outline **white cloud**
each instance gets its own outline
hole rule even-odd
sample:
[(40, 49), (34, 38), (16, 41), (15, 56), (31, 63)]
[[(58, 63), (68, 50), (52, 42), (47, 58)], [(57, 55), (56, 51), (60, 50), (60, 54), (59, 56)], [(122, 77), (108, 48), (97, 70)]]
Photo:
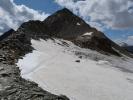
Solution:
[(92, 27), (98, 28), (97, 29), (97, 30), (102, 31), (104, 31), (105, 26), (101, 24), (95, 22), (87, 21), (85, 22), (87, 23)]
[(22, 25), (22, 23), (27, 21), (30, 20), (43, 20), (49, 15), (44, 13), (44, 12), (37, 11), (27, 7), (28, 6), (22, 5), (17, 5), (12, 1), (14, 0), (0, 0), (0, 33), (2, 33), (6, 31), (10, 28), (17, 29), (21, 23)]
[(133, 35), (129, 35), (131, 36), (125, 36), (125, 38), (120, 38), (115, 40), (116, 43), (120, 45), (126, 44), (131, 45), (133, 45)]
[(133, 45), (133, 36), (128, 36), (127, 41), (126, 39), (126, 43), (130, 44), (128, 45)]
[(97, 0), (56, 0), (54, 1), (63, 7), (64, 7), (68, 8), (72, 10), (77, 14), (78, 14), (84, 18), (86, 21), (86, 19), (88, 20), (89, 18), (89, 22), (94, 22), (102, 24), (102, 27), (104, 24), (104, 27), (114, 29), (126, 29), (133, 28), (133, 0), (99, 0), (101, 1)]

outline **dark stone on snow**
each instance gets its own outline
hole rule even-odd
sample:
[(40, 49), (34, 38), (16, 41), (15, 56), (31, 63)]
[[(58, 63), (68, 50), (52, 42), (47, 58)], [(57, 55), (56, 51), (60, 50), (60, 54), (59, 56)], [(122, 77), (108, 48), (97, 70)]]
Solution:
[(74, 61), (80, 63), (80, 60), (79, 60)]

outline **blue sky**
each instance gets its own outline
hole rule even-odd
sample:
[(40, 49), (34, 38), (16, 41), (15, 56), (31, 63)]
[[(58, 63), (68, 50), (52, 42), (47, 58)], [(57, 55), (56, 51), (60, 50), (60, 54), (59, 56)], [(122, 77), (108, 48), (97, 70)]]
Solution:
[(54, 0), (15, 0), (15, 3), (19, 4), (23, 4), (27, 6), (36, 10), (40, 10), (45, 12), (48, 13), (53, 13), (58, 10), (61, 9), (61, 5), (60, 7), (56, 2), (55, 4)]
[[(131, 0), (119, 0), (119, 2), (116, 0), (101, 0), (101, 2), (100, 2), (97, 0), (1, 0), (0, 3), (0, 33), (9, 29), (10, 28), (12, 28), (17, 29), (20, 24), (31, 19), (36, 20), (42, 20), (45, 18), (49, 15), (55, 12), (60, 9), (65, 7), (69, 9), (75, 13), (76, 15), (78, 11), (79, 16), (83, 18), (85, 20), (89, 18), (89, 19), (92, 19), (86, 21), (93, 26), (94, 24), (94, 27), (102, 29), (103, 32), (112, 39), (116, 41), (118, 41), (131, 42), (128, 44), (133, 44), (133, 38), (132, 40), (133, 34), (133, 1)], [(5, 14), (3, 13), (7, 12), (7, 16), (5, 18), (4, 16)]]

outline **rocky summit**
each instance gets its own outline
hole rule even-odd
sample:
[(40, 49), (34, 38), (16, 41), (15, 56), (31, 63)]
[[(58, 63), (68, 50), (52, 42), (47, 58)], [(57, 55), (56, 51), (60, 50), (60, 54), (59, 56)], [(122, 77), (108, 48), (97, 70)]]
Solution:
[(56, 38), (64, 39), (72, 42), (78, 46), (82, 47), (83, 48), (88, 48), (99, 52), (107, 55), (111, 55), (120, 56), (124, 55), (132, 57), (132, 55), (109, 39), (101, 32), (87, 24), (86, 22), (77, 16), (72, 13), (72, 12), (65, 8), (55, 13), (47, 18), (43, 21), (29, 21), (22, 24), (16, 31), (12, 30), (10, 30), (2, 35), (0, 38), (0, 90), (0, 99), (3, 100), (70, 100), (65, 96), (60, 96), (54, 95), (48, 92), (41, 89), (38, 85), (33, 82), (28, 81), (20, 77), (20, 72), (19, 68), (17, 68), (15, 63), (26, 54), (30, 52), (34, 49), (31, 45), (31, 39), (35, 39), (37, 40), (41, 38), (41, 39)]

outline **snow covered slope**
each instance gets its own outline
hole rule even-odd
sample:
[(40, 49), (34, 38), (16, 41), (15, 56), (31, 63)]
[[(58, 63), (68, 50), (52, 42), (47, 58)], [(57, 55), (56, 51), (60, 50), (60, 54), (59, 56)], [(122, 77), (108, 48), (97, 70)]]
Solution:
[(84, 49), (77, 46), (70, 42), (62, 40), (57, 39), (53, 40), (48, 39), (47, 41), (43, 40), (32, 40), (32, 46), (36, 49), (31, 53), (27, 54), (24, 58), (19, 60), (17, 64), (20, 68), (22, 77), (33, 81), (37, 83), (44, 89), (55, 94), (63, 94), (67, 96), (72, 100), (133, 100), (133, 73), (132, 75), (133, 69), (133, 60), (125, 57), (126, 58), (120, 58), (115, 56), (111, 56), (103, 55), (95, 51), (90, 50), (88, 49)]

